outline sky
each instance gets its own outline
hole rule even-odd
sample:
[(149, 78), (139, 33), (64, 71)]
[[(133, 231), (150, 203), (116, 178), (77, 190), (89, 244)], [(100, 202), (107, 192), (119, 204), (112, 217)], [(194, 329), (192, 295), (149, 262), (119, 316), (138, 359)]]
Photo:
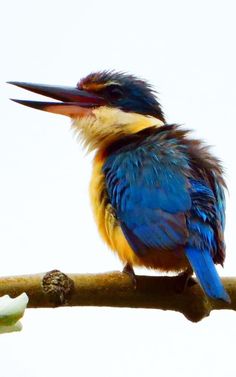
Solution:
[[(70, 128), (70, 122), (67, 118), (22, 107), (12, 102), (7, 98), (41, 99), (37, 96), (6, 84), (10, 80), (63, 85), (75, 85), (79, 79), (92, 71), (110, 69), (126, 71), (147, 79), (157, 89), (168, 123), (178, 123), (193, 131), (194, 136), (203, 139), (223, 162), (229, 191), (227, 195), (227, 219), (226, 232), (227, 256), (224, 269), (219, 268), (219, 274), (236, 277), (235, 230), (236, 196), (236, 174), (234, 158), (235, 139), (235, 89), (236, 85), (235, 20), (235, 1), (202, 0), (192, 1), (179, 0), (113, 1), (104, 0), (96, 1), (44, 1), (13, 0), (2, 3), (0, 30), (1, 41), (0, 98), (1, 119), (0, 134), (0, 246), (1, 252), (0, 275), (13, 275), (35, 273), (57, 268), (64, 272), (95, 273), (122, 269), (122, 265), (116, 256), (108, 250), (99, 237), (90, 207), (88, 188), (91, 172), (92, 155), (86, 155)], [(210, 317), (196, 324), (188, 322), (181, 314), (154, 310), (135, 309), (85, 308), (28, 309), (23, 319), (23, 330), (19, 333), (0, 335), (0, 374), (9, 377), (29, 377), (77, 375), (117, 377), (121, 375), (138, 376), (195, 376), (236, 377), (235, 355), (236, 315), (233, 311), (212, 312)], [(143, 269), (137, 273), (150, 273)]]

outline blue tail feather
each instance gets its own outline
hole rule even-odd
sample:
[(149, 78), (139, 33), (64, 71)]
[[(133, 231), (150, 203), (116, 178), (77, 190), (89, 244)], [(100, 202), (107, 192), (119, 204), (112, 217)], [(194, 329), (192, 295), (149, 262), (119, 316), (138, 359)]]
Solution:
[(202, 287), (205, 293), (210, 297), (214, 299), (220, 299), (230, 303), (231, 301), (229, 296), (225, 290), (217, 271), (211, 256), (210, 252), (207, 250), (200, 250), (196, 248), (192, 247), (186, 247), (185, 252), (188, 259)]

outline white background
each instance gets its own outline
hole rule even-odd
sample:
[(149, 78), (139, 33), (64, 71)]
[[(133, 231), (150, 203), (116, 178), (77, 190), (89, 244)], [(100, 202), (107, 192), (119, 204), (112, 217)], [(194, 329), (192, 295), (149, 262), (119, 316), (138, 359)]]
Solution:
[[(93, 220), (88, 197), (88, 187), (91, 170), (91, 156), (86, 156), (70, 129), (70, 122), (66, 118), (22, 107), (9, 101), (8, 97), (35, 99), (40, 98), (4, 83), (9, 80), (54, 84), (75, 85), (80, 78), (92, 71), (111, 68), (127, 71), (147, 79), (155, 86), (169, 122), (176, 122), (195, 130), (194, 134), (214, 146), (213, 150), (224, 162), (229, 189), (226, 232), (227, 256), (224, 270), (218, 269), (222, 275), (236, 275), (235, 232), (236, 205), (235, 138), (236, 117), (235, 112), (236, 63), (235, 46), (235, 1), (172, 1), (168, 0), (124, 1), (93, 0), (41, 1), (11, 0), (1, 4), (0, 111), (1, 118), (0, 135), (0, 247), (1, 251), (0, 274), (6, 275), (41, 272), (56, 268), (66, 272), (99, 272), (121, 269), (120, 261), (104, 245), (99, 237)], [(21, 333), (9, 334), (0, 336), (0, 376), (14, 377), (69, 376), (195, 376), (236, 377), (235, 357), (236, 315), (233, 311), (213, 312), (210, 317), (197, 324), (192, 324), (179, 314), (163, 311), (99, 308), (71, 308), (51, 310), (28, 310), (23, 320), (24, 328)]]

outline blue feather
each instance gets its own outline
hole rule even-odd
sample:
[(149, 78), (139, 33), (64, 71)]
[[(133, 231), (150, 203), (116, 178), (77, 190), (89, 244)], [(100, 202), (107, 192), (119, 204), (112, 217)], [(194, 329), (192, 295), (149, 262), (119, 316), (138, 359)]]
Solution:
[(214, 264), (209, 250), (201, 250), (191, 247), (186, 247), (185, 252), (188, 259), (202, 287), (206, 294), (210, 297), (214, 299), (220, 299), (225, 301), (229, 303), (231, 301), (229, 296), (225, 290), (218, 274)]

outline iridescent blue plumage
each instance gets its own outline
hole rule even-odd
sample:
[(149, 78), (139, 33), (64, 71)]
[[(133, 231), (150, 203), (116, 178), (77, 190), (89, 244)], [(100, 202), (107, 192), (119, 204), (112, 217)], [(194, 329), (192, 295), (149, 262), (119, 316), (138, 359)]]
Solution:
[(110, 200), (125, 236), (136, 254), (142, 256), (151, 249), (164, 250), (177, 250), (182, 246), (190, 263), (206, 293), (211, 297), (229, 301), (229, 297), (225, 291), (213, 263), (224, 263), (224, 243), (223, 239), (224, 221), (224, 194), (223, 190), (224, 182), (221, 175), (222, 171), (218, 161), (207, 152), (199, 142), (186, 138), (186, 132), (181, 131), (176, 125), (151, 128), (126, 138), (121, 142), (113, 144), (108, 150), (108, 157), (103, 168), (106, 179), (106, 186)]

